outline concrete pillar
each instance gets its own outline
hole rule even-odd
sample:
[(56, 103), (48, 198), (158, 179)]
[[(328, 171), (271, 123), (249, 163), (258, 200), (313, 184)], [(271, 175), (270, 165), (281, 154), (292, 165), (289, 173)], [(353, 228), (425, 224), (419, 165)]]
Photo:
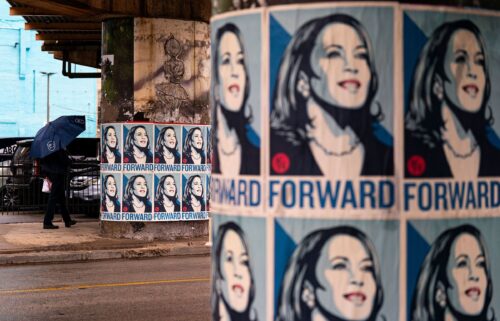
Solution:
[(133, 18), (126, 18), (122, 19), (113, 19), (103, 22), (103, 29), (102, 52), (102, 85), (99, 121), (103, 123), (132, 120), (134, 115), (134, 70), (133, 66), (134, 62), (134, 37)]
[[(157, 18), (137, 18), (110, 19), (103, 23), (102, 68), (102, 90), (100, 114), (100, 124), (139, 121), (152, 124), (164, 124), (171, 123), (191, 125), (206, 125), (210, 124), (208, 97), (210, 82), (209, 43), (208, 24), (204, 22)], [(149, 239), (166, 239), (189, 238), (208, 235), (208, 220), (194, 221), (151, 222), (146, 221), (130, 222), (102, 220), (101, 225), (102, 233), (118, 237)], [(110, 173), (116, 174), (115, 180), (120, 180), (121, 167), (112, 168), (108, 166), (100, 169), (104, 176), (110, 168)], [(154, 194), (153, 182), (150, 178), (149, 194)], [(140, 172), (151, 178), (153, 172), (148, 170)], [(154, 135), (151, 131), (149, 139), (152, 147)], [(182, 190), (179, 185), (178, 194), (182, 197)], [(119, 143), (123, 143), (123, 137), (118, 137)], [(177, 143), (182, 150), (182, 140)], [(118, 194), (123, 194), (123, 190), (119, 189)], [(127, 161), (123, 155), (123, 165)]]

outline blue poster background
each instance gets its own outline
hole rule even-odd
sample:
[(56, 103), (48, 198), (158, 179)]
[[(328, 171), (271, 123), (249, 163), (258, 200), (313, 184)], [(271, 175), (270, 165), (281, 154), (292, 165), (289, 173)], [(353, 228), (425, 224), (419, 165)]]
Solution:
[(275, 220), (275, 279), (274, 290), (275, 304), (277, 304), (283, 276), (289, 259), (296, 247), (304, 237), (313, 231), (337, 226), (346, 225), (354, 227), (364, 232), (373, 243), (375, 247), (381, 266), (381, 277), (384, 293), (384, 302), (378, 315), (384, 315), (387, 320), (397, 320), (399, 315), (399, 251), (400, 247), (399, 242), (399, 221), (393, 220), (381, 220), (375, 221), (355, 220), (316, 220), (308, 218), (302, 219), (280, 218)]
[(493, 296), (492, 305), (496, 310), (500, 309), (500, 295), (497, 294), (500, 288), (500, 276), (498, 267), (500, 266), (500, 251), (496, 248), (500, 242), (500, 235), (498, 232), (500, 229), (500, 218), (463, 218), (465, 219), (417, 220), (410, 220), (407, 224), (407, 306), (408, 321), (410, 312), (413, 293), (415, 289), (420, 268), (434, 240), (445, 230), (465, 224), (471, 224), (480, 230), (486, 244), (486, 249), (490, 261), (493, 286)]
[[(111, 127), (113, 127), (115, 130), (117, 142), (117, 148), (120, 155), (121, 156), (122, 156), (123, 146), (124, 139), (122, 139), (122, 128), (121, 124), (107, 124), (101, 126), (101, 146), (100, 144), (101, 154), (105, 149), (104, 150), (106, 138), (104, 136), (106, 128)], [(100, 156), (103, 157), (103, 155)]]
[[(273, 94), (282, 55), (296, 30), (306, 22), (312, 19), (338, 13), (346, 14), (358, 19), (368, 32), (375, 54), (375, 65), (378, 75), (379, 87), (374, 100), (379, 103), (385, 116), (382, 124), (389, 133), (393, 135), (393, 112), (394, 100), (393, 96), (394, 80), (394, 38), (393, 23), (394, 11), (392, 7), (330, 7), (326, 7), (310, 9), (306, 7), (289, 10), (270, 10), (269, 16), (270, 34), (269, 32), (270, 50), (269, 74), (270, 80), (270, 100), (273, 98)], [(270, 101), (271, 108), (273, 103)]]
[(173, 127), (174, 129), (177, 140), (177, 148), (176, 148), (179, 153), (180, 157), (180, 160), (182, 160), (182, 145), (183, 147), (182, 133), (181, 126), (179, 125), (156, 125), (154, 131), (154, 147), (153, 149), (156, 153), (156, 146), (160, 132), (164, 127)]
[(206, 164), (206, 156), (207, 140), (207, 136), (206, 138), (207, 133), (204, 127), (205, 126), (198, 126), (195, 125), (191, 126), (183, 126), (182, 129), (182, 140), (179, 141), (180, 145), (181, 155), (182, 155), (181, 159), (184, 164), (184, 159), (188, 156), (183, 154), (183, 149), (185, 145), (188, 138), (188, 134), (191, 129), (196, 128), (200, 128), (203, 139), (203, 145), (202, 149), (205, 156), (205, 162), (202, 162), (202, 164)]
[[(206, 204), (207, 189), (206, 182), (206, 174), (202, 173), (198, 173), (196, 172), (194, 173), (187, 173), (182, 175), (182, 190), (179, 191), (179, 197), (184, 201), (183, 197), (187, 186), (188, 179), (192, 176), (198, 175), (200, 176), (203, 189), (203, 202)], [(181, 212), (185, 205), (185, 204), (182, 204), (181, 208)]]
[[(259, 218), (235, 216), (229, 216), (217, 214), (212, 215), (212, 231), (213, 239), (215, 240), (217, 231), (219, 226), (227, 222), (231, 221), (237, 224), (245, 233), (246, 239), (248, 246), (250, 266), (253, 272), (255, 287), (255, 292), (254, 305), (258, 313), (258, 320), (266, 320), (266, 304), (267, 300), (266, 295), (266, 249), (268, 249), (266, 239), (262, 234), (266, 231), (266, 218)], [(255, 233), (255, 231), (260, 231), (263, 233)]]
[[(250, 107), (252, 112), (251, 117), (252, 117), (250, 125), (259, 138), (261, 135), (261, 71), (262, 67), (261, 60), (261, 13), (251, 13), (243, 16), (229, 17), (223, 19), (212, 21), (211, 26), (212, 30), (211, 35), (211, 42), (215, 45), (215, 36), (217, 29), (227, 23), (232, 23), (240, 29), (242, 34), (241, 40), (243, 43), (245, 51), (245, 61), (249, 78), (250, 86), (250, 90), (247, 103)], [(212, 87), (214, 84), (213, 75), (217, 71), (212, 69)], [(215, 46), (212, 46), (212, 57), (215, 57)], [(211, 106), (214, 106), (213, 97), (211, 94)]]
[[(153, 125), (149, 124), (124, 124), (123, 127), (123, 144), (122, 146), (123, 156), (125, 159), (125, 153), (128, 151), (124, 150), (128, 134), (131, 129), (136, 126), (143, 126), (145, 127), (149, 142), (149, 149), (151, 153), (151, 155), (153, 155), (154, 147)], [(122, 163), (127, 163), (124, 158)]]
[[(132, 176), (141, 175), (145, 177), (148, 191), (149, 195), (148, 200), (150, 203), (152, 209), (152, 200), (154, 195), (152, 174), (146, 173), (124, 173), (123, 176), (121, 201), (122, 209), (123, 211), (123, 203), (127, 186), (128, 182), (131, 178)], [(149, 213), (152, 211), (148, 212)]]
[(115, 212), (119, 213), (121, 210), (121, 206), (122, 200), (121, 196), (122, 192), (121, 177), (121, 173), (102, 173), (100, 182), (102, 186), (101, 187), (101, 203), (100, 207), (102, 211), (102, 205), (104, 201), (106, 192), (106, 184), (105, 180), (106, 176), (110, 175), (114, 178), (116, 185), (116, 197), (118, 201), (120, 206), (119, 207)]
[[(181, 206), (180, 208), (182, 209), (182, 193), (180, 181), (180, 173), (165, 173), (161, 174), (155, 174), (154, 177), (154, 190), (153, 190), (155, 202), (156, 202), (156, 192), (158, 188), (159, 182), (162, 177), (166, 175), (171, 175), (175, 178), (174, 179), (176, 185), (178, 198), (179, 203)], [(153, 211), (155, 211), (154, 207), (153, 206)]]
[[(442, 24), (446, 22), (456, 21), (462, 19), (470, 20), (479, 28), (485, 42), (486, 58), (488, 60), (490, 81), (492, 88), (488, 104), (491, 108), (492, 115), (495, 120), (491, 125), (498, 137), (500, 131), (500, 108), (496, 107), (500, 104), (500, 90), (495, 90), (496, 84), (500, 83), (500, 34), (498, 31), (498, 17), (470, 13), (464, 14), (446, 12), (426, 11), (419, 11), (403, 10), (403, 16), (404, 48), (404, 79), (405, 101), (405, 112), (408, 108), (409, 100), (409, 94), (413, 73), (421, 51), (426, 42), (435, 29)], [(500, 139), (497, 142), (497, 148), (500, 148)]]

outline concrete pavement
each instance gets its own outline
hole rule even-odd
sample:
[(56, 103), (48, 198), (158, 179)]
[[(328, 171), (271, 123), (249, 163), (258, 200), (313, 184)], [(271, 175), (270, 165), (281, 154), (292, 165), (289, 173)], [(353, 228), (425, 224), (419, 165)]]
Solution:
[(65, 228), (61, 220), (56, 217), (54, 223), (61, 228), (54, 230), (42, 230), (43, 215), (37, 214), (30, 214), (26, 215), (0, 215), (0, 265), (39, 263), (88, 261), (111, 259), (137, 258), (167, 256), (210, 255), (210, 247), (206, 245), (208, 238), (173, 241), (149, 241), (129, 239), (117, 239), (100, 236), (99, 220), (88, 218), (82, 215), (73, 217), (79, 222), (70, 228)]

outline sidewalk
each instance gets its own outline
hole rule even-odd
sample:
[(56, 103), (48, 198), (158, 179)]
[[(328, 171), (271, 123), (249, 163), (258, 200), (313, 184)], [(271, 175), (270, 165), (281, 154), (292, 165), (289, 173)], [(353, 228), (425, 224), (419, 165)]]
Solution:
[(56, 217), (54, 223), (61, 228), (54, 230), (42, 230), (43, 215), (37, 214), (27, 215), (0, 215), (0, 265), (42, 263), (85, 261), (111, 259), (138, 258), (166, 256), (205, 255), (210, 255), (210, 247), (206, 246), (207, 238), (177, 241), (147, 241), (101, 237), (99, 233), (99, 220), (88, 218), (82, 215), (73, 217), (79, 222), (70, 228), (65, 228), (61, 220)]

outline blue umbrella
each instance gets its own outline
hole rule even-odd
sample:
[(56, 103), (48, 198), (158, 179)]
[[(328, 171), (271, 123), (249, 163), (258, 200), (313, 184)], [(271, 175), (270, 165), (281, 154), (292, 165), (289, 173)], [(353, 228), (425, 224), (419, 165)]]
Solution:
[(32, 158), (43, 158), (59, 150), (63, 149), (77, 137), (81, 133), (85, 130), (85, 116), (62, 116), (53, 121), (51, 121), (38, 131), (32, 143), (30, 154)]

